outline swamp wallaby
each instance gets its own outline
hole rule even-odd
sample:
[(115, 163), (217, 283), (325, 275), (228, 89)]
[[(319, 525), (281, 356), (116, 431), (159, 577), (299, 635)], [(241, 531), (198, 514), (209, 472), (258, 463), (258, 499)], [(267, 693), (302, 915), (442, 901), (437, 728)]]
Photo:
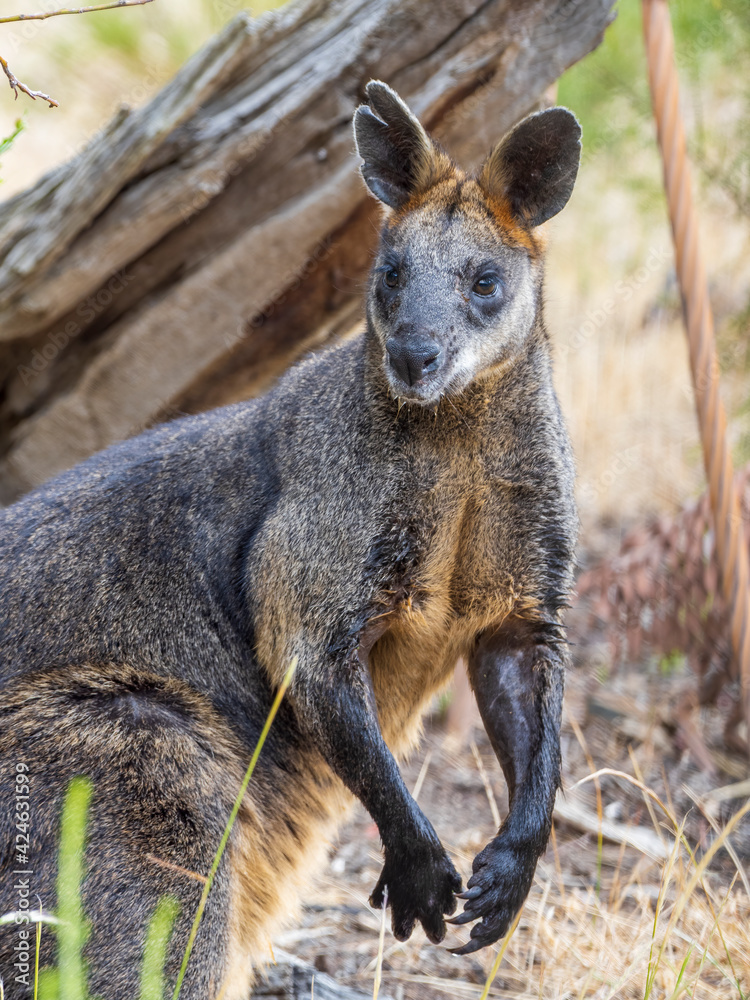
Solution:
[[(552, 380), (549, 344), (542, 317), (543, 245), (536, 228), (566, 205), (577, 173), (581, 132), (573, 115), (560, 107), (530, 116), (504, 138), (475, 175), (466, 175), (435, 145), (398, 96), (382, 82), (371, 82), (353, 121), (364, 181), (387, 209), (367, 295), (367, 325), (361, 336), (298, 363), (265, 397), (167, 424), (109, 448), (0, 512), (0, 835), (0, 913), (15, 910), (16, 829), (11, 805), (17, 764), (29, 766), (30, 805), (29, 890), (53, 909), (61, 800), (70, 777), (83, 773), (94, 782), (82, 898), (91, 929), (86, 950), (92, 994), (111, 1000), (135, 998), (146, 925), (162, 893), (177, 896), (181, 907), (167, 962), (173, 983), (203, 884), (275, 690), (294, 656), (298, 670), (262, 754), (212, 891), (182, 990), (182, 1000), (246, 998), (255, 963), (268, 959), (268, 935), (293, 914), (301, 883), (324, 863), (326, 847), (353, 794), (378, 823), (385, 864), (370, 901), (380, 907), (387, 886), (394, 935), (405, 940), (419, 921), (432, 942), (441, 942), (458, 894), (466, 906), (456, 923), (475, 922), (463, 955), (499, 940), (522, 904), (547, 841), (560, 773), (559, 731), (566, 649), (560, 618), (569, 591), (576, 524), (572, 459)], [(409, 795), (396, 762), (418, 738), (421, 714), (462, 656), (509, 789), (510, 810), (497, 835), (477, 857), (467, 891), (430, 823)], [(0, 927), (0, 964), (7, 999), (29, 996), (13, 972), (16, 927)], [(44, 933), (42, 964), (54, 962), (51, 933)]]

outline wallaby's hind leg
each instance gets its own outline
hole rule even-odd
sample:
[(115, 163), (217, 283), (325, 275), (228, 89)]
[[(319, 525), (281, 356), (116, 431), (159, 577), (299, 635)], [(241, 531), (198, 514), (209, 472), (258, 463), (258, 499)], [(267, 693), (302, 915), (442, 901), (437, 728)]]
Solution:
[[(163, 893), (178, 898), (180, 911), (167, 961), (168, 982), (174, 984), (198, 902), (244, 769), (228, 729), (204, 698), (180, 683), (119, 666), (58, 669), (20, 678), (3, 689), (0, 699), (0, 914), (19, 909), (18, 878), (27, 878), (32, 908), (38, 894), (46, 910), (54, 910), (60, 816), (65, 789), (73, 775), (87, 774), (94, 784), (87, 833), (83, 890), (84, 913), (93, 928), (85, 950), (91, 995), (109, 1000), (131, 1000), (139, 995), (139, 981), (147, 923)], [(234, 996), (237, 971), (229, 969), (228, 951), (237, 952), (231, 943), (230, 849), (226, 855), (209, 898), (181, 994), (184, 1000), (216, 998), (224, 986), (226, 998)], [(28, 865), (17, 865), (14, 801), (16, 763), (28, 764), (30, 811)], [(0, 926), (0, 968), (7, 1000), (28, 1000), (30, 989), (15, 980), (19, 925)], [(42, 966), (54, 963), (54, 934), (44, 929)], [(32, 870), (30, 876), (14, 876), (20, 866)]]

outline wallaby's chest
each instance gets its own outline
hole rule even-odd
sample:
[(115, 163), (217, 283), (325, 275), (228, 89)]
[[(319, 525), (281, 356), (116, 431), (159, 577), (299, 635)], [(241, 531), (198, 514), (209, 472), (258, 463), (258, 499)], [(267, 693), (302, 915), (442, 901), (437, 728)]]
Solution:
[(523, 498), (495, 464), (480, 453), (455, 457), (436, 471), (424, 469), (424, 478), (415, 490), (416, 529), (410, 575), (405, 587), (405, 599), (401, 617), (406, 622), (419, 613), (430, 619), (435, 626), (441, 620), (450, 628), (459, 620), (463, 629), (473, 631), (506, 614), (522, 582), (523, 566), (513, 540), (524, 517)]
[(384, 630), (372, 650), (370, 664), (383, 733), (395, 752), (408, 747), (417, 736), (419, 715), (435, 692), (449, 680), (458, 657), (467, 656), (478, 633), (505, 618), (521, 600), (524, 590), (523, 565), (513, 548), (514, 523), (518, 521), (517, 499), (506, 482), (496, 480), (481, 462), (468, 460), (455, 462), (430, 479), (424, 468), (421, 484), (414, 492), (414, 512), (408, 557), (393, 566), (393, 584), (381, 600), (388, 610), (373, 623)]

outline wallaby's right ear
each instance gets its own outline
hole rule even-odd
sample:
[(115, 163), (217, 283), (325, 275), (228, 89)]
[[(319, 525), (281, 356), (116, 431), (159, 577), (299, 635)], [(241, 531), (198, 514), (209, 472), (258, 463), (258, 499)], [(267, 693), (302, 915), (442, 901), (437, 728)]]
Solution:
[(401, 207), (416, 193), (426, 189), (437, 180), (441, 169), (450, 164), (448, 157), (437, 149), (422, 126), (403, 101), (391, 88), (381, 81), (370, 81), (366, 88), (367, 104), (359, 105), (354, 116), (354, 132), (357, 149), (364, 162), (361, 168), (362, 175), (371, 192), (383, 203), (393, 208)]

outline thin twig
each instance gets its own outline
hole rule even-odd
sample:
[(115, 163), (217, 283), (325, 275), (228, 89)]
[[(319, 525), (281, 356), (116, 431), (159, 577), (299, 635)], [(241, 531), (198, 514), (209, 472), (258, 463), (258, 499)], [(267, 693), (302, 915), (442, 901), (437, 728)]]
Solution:
[(475, 742), (472, 740), (470, 745), (477, 767), (479, 774), (483, 784), (496, 829), (501, 826), (501, 819), (497, 805), (493, 789), (483, 764), (482, 760)]
[(42, 20), (56, 16), (74, 14), (80, 14), (123, 7), (143, 5), (154, 1), (152, 0), (113, 0), (113, 2), (99, 5), (77, 8), (65, 8), (47, 12), (41, 12), (33, 14), (21, 14), (10, 16), (0, 17), (0, 24), (5, 23), (33, 20)]
[(432, 750), (429, 750), (426, 755), (418, 776), (414, 789), (412, 793), (412, 797), (416, 803), (420, 793), (428, 770), (432, 755)]
[(162, 859), (148, 852), (146, 858), (153, 863), (164, 867), (191, 878), (205, 885), (208, 881), (207, 877), (201, 874), (164, 859)]
[[(43, 20), (55, 16), (74, 14), (82, 14), (105, 10), (142, 5), (153, 2), (153, 0), (112, 0), (112, 2), (98, 5), (76, 8), (64, 8), (47, 12), (40, 12), (33, 14), (22, 14), (0, 17), (0, 24), (33, 20)], [(6, 60), (0, 55), (0, 65), (8, 78), (10, 87), (14, 92), (15, 99), (17, 100), (19, 90), (34, 100), (38, 97), (46, 101), (50, 107), (59, 107), (59, 103), (48, 95), (40, 91), (34, 91), (18, 80), (10, 69)]]
[[(34, 100), (38, 97), (48, 102), (50, 107), (59, 107), (59, 103), (48, 95), (40, 91), (32, 91), (24, 84), (18, 80), (10, 69), (6, 60), (0, 55), (0, 65), (8, 78), (10, 87), (14, 92), (16, 101), (18, 98), (18, 91), (21, 91)], [(151, 0), (141, 0), (141, 2), (151, 2)], [(0, 19), (1, 20), (14, 20), (12, 19)]]
[(379, 942), (373, 986), (373, 1000), (378, 1000), (379, 991), (382, 978), (382, 968), (384, 952), (384, 942), (386, 926), (386, 913), (388, 902), (388, 890), (386, 885), (383, 897), (379, 938)]

